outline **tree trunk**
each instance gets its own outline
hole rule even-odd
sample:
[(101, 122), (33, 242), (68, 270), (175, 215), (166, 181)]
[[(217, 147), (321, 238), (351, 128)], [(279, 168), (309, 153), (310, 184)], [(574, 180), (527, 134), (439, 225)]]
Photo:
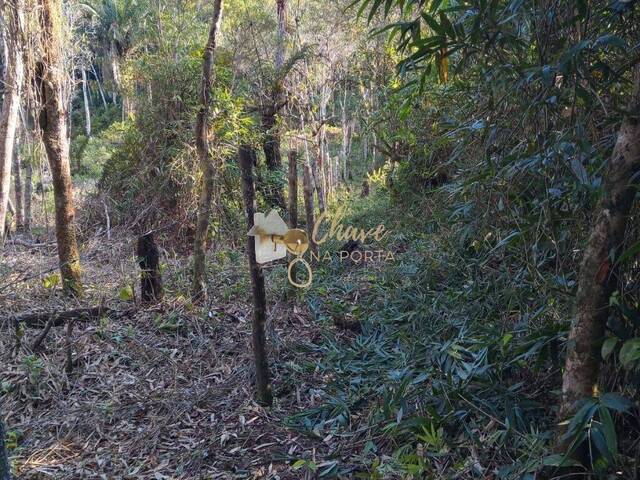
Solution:
[[(255, 370), (258, 402), (269, 407), (272, 403), (272, 393), (270, 375), (266, 349), (266, 337), (265, 333), (266, 315), (266, 297), (263, 273), (256, 260), (255, 251), (255, 238), (247, 235), (247, 254), (251, 276), (253, 295), (254, 308), (252, 326), (252, 340), (255, 362)], [(241, 146), (239, 152), (239, 160), (241, 173), (242, 187), (247, 220), (247, 232), (254, 226), (254, 215), (256, 210), (254, 184), (252, 170), (253, 164), (251, 148), (247, 146)]]
[(13, 0), (6, 5), (3, 14), (6, 32), (5, 40), (7, 44), (6, 73), (4, 80), (4, 93), (0, 118), (0, 247), (2, 247), (5, 235), (6, 216), (9, 198), (11, 170), (21, 91), (24, 75), (24, 68), (22, 58), (21, 34), (23, 27), (23, 0)]
[[(8, 49), (6, 34), (6, 28), (0, 28), (0, 45), (2, 52), (0, 59), (0, 81), (0, 100), (4, 99), (5, 87), (4, 81), (7, 73), (7, 60), (9, 56)], [(0, 104), (1, 107), (1, 101)]]
[(91, 117), (89, 100), (87, 80), (86, 70), (81, 67), (82, 81), (83, 103), (84, 107), (85, 117), (85, 134), (87, 137), (91, 137)]
[[(584, 254), (578, 278), (579, 286), (576, 299), (576, 315), (573, 321), (567, 344), (567, 353), (563, 378), (560, 416), (562, 420), (573, 413), (575, 402), (581, 398), (592, 396), (597, 385), (600, 362), (600, 347), (604, 338), (605, 326), (608, 316), (609, 298), (615, 287), (616, 258), (620, 255), (629, 213), (637, 189), (640, 170), (640, 124), (637, 118), (628, 117), (623, 122), (606, 172), (602, 195), (597, 208), (597, 215)], [(634, 91), (628, 112), (637, 112), (640, 107), (640, 66), (636, 66), (634, 74)]]
[(24, 198), (24, 231), (28, 234), (30, 234), (31, 230), (32, 208), (31, 206), (33, 183), (32, 184), (33, 173), (32, 158), (30, 158), (25, 167)]
[(23, 192), (23, 188), (21, 174), (21, 160), (19, 152), (19, 137), (16, 137), (16, 142), (14, 146), (13, 163), (14, 185), (14, 190), (16, 202), (15, 206), (16, 210), (15, 218), (16, 224), (16, 231), (20, 232), (24, 230), (24, 215)]
[(325, 198), (324, 166), (320, 134), (318, 137), (316, 144), (316, 155), (311, 167), (318, 200), (318, 206), (320, 213), (325, 211)]
[(298, 185), (297, 170), (298, 152), (294, 150), (290, 150), (288, 155), (289, 169), (288, 183), (289, 189), (289, 209), (288, 207), (289, 215), (289, 222), (290, 228), (297, 228), (298, 224)]
[(280, 148), (280, 139), (276, 117), (276, 103), (279, 96), (278, 92), (274, 96), (274, 105), (265, 106), (261, 118), (262, 129), (264, 133), (263, 142), (263, 149), (265, 156), (267, 168), (278, 175), (274, 182), (266, 187), (264, 191), (267, 203), (272, 207), (278, 207), (285, 210), (285, 204), (283, 191), (279, 183), (282, 169), (282, 162)]
[(196, 145), (199, 161), (202, 171), (202, 183), (199, 200), (197, 221), (194, 241), (192, 295), (194, 299), (206, 299), (207, 295), (206, 280), (206, 252), (207, 240), (213, 195), (215, 170), (209, 152), (208, 127), (211, 99), (211, 91), (213, 80), (213, 72), (214, 56), (216, 45), (216, 38), (220, 23), (222, 7), (222, 0), (214, 0), (214, 7), (208, 39), (204, 50), (202, 75), (200, 89), (200, 108), (197, 115), (196, 130)]
[(160, 270), (160, 255), (154, 239), (153, 233), (148, 233), (139, 237), (137, 243), (136, 253), (141, 271), (140, 279), (141, 281), (141, 301), (146, 304), (156, 303), (162, 300), (163, 296), (162, 276)]
[(39, 78), (37, 79), (43, 104), (40, 114), (40, 125), (52, 176), (55, 202), (56, 234), (60, 267), (64, 291), (79, 296), (82, 292), (80, 261), (75, 229), (75, 212), (73, 204), (73, 194), (70, 170), (65, 104), (63, 96), (63, 76), (64, 68), (62, 55), (63, 21), (61, 13), (61, 4), (54, 0), (39, 0), (43, 51), (43, 64), (39, 64)]
[(6, 437), (6, 430), (4, 424), (3, 418), (2, 411), (0, 411), (0, 480), (11, 480), (11, 468), (7, 453), (5, 441)]
[(98, 88), (101, 99), (105, 110), (108, 108), (107, 101), (101, 83), (94, 65), (92, 64), (91, 66), (93, 74), (95, 78)]
[(284, 64), (285, 48), (286, 22), (286, 0), (276, 0), (278, 28), (277, 35), (277, 43), (275, 59), (275, 65), (276, 71), (280, 70)]
[(312, 175), (310, 166), (307, 162), (304, 166), (303, 182), (306, 223), (306, 229), (309, 240), (311, 252), (317, 257), (318, 253), (317, 246), (313, 240), (314, 218), (313, 191)]
[(343, 182), (347, 181), (347, 162), (348, 152), (350, 145), (350, 124), (347, 119), (347, 88), (345, 83), (343, 94), (341, 101), (341, 112), (342, 134), (342, 144), (341, 153), (342, 171), (340, 171), (340, 166), (338, 163), (336, 166), (337, 175), (341, 175)]

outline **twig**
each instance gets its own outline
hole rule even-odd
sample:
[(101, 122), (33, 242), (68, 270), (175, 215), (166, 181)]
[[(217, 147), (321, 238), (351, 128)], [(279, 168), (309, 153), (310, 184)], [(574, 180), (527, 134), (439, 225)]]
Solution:
[(55, 320), (55, 316), (52, 316), (49, 320), (45, 326), (45, 327), (38, 337), (36, 339), (33, 344), (32, 350), (35, 352), (40, 346), (42, 342), (45, 338), (53, 325), (53, 324)]

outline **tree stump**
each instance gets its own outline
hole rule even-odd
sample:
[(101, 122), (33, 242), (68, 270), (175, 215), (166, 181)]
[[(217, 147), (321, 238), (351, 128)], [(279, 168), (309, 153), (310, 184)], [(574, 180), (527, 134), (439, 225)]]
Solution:
[(141, 299), (143, 303), (155, 303), (161, 301), (163, 297), (163, 291), (159, 260), (160, 256), (152, 233), (148, 233), (138, 238), (136, 252), (141, 270)]
[(368, 196), (370, 192), (370, 189), (369, 184), (367, 180), (364, 180), (362, 184), (361, 198), (364, 198)]

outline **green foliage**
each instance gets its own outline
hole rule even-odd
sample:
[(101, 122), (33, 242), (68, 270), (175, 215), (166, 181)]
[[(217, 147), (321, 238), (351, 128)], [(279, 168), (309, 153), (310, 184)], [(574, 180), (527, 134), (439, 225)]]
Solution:
[(22, 360), (22, 365), (23, 367), (30, 386), (33, 388), (37, 389), (39, 385), (44, 367), (44, 365), (41, 359), (34, 355), (27, 355)]
[[(318, 322), (330, 322), (349, 315), (362, 323), (362, 333), (353, 337), (327, 335), (322, 344), (304, 344), (300, 348), (314, 353), (313, 359), (291, 375), (312, 373), (332, 378), (318, 405), (290, 417), (288, 424), (318, 438), (334, 435), (354, 436), (364, 448), (351, 461), (364, 466), (357, 478), (422, 478), (438, 472), (438, 478), (472, 478), (495, 472), (500, 479), (532, 478), (544, 466), (572, 465), (567, 454), (554, 454), (560, 358), (572, 305), (566, 301), (566, 282), (560, 285), (554, 275), (541, 283), (527, 276), (529, 267), (519, 253), (527, 233), (507, 235), (494, 226), (492, 235), (463, 229), (469, 217), (458, 217), (459, 206), (446, 188), (437, 189), (419, 201), (407, 202), (405, 196), (390, 201), (379, 187), (367, 199), (340, 199), (351, 206), (347, 223), (365, 227), (383, 222), (391, 233), (379, 247), (396, 252), (394, 261), (354, 267), (336, 262), (315, 267), (314, 285), (307, 295), (308, 306)], [(592, 464), (583, 466), (603, 473), (628, 464), (616, 433), (616, 415), (631, 408), (629, 401), (612, 392), (593, 399), (571, 421), (567, 434), (576, 448), (588, 437), (592, 443)], [(478, 242), (472, 247), (469, 236)]]

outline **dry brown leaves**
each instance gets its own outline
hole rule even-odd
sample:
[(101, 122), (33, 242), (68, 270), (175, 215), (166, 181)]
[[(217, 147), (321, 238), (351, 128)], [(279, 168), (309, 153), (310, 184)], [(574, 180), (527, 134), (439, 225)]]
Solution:
[[(280, 303), (271, 308), (269, 325), (275, 405), (266, 411), (253, 401), (250, 309), (245, 299), (237, 299), (202, 311), (176, 299), (162, 305), (163, 312), (143, 310), (128, 318), (77, 323), (74, 332), (75, 371), (68, 376), (64, 371), (64, 328), (53, 328), (37, 355), (28, 350), (40, 330), (26, 329), (18, 355), (13, 352), (16, 340), (11, 320), (11, 313), (74, 308), (65, 297), (42, 286), (42, 278), (56, 269), (55, 248), (43, 247), (32, 248), (9, 244), (0, 258), (1, 353), (2, 413), (11, 437), (16, 440), (9, 453), (20, 479), (80, 479), (106, 478), (153, 479), (256, 478), (300, 479), (304, 474), (291, 469), (291, 463), (298, 458), (323, 459), (335, 452), (335, 447), (283, 427), (283, 418), (309, 405), (323, 386), (321, 378), (307, 377), (292, 386), (284, 363), (299, 360), (294, 345), (302, 340), (313, 341), (320, 337), (320, 330), (300, 308)], [(116, 298), (122, 286), (135, 283), (137, 274), (130, 241), (107, 243), (101, 237), (82, 245), (84, 277), (89, 289), (85, 304)], [(166, 278), (184, 270), (186, 259), (167, 260)]]

